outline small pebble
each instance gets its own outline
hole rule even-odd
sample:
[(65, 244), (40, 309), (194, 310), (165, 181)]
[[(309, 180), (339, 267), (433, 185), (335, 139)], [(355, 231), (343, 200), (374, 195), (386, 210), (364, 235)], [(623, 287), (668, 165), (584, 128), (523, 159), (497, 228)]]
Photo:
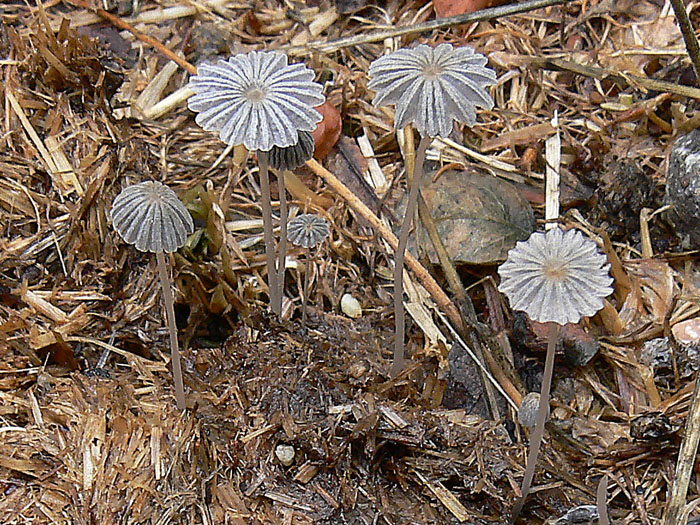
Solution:
[(340, 305), (343, 313), (349, 317), (355, 319), (362, 317), (362, 308), (358, 300), (350, 294), (347, 293), (342, 296)]
[(363, 361), (356, 361), (351, 364), (348, 370), (348, 375), (354, 379), (359, 379), (367, 373), (368, 367), (367, 363)]
[(295, 455), (295, 449), (291, 445), (279, 444), (275, 450), (275, 454), (280, 463), (285, 466), (288, 467), (292, 465), (294, 461)]

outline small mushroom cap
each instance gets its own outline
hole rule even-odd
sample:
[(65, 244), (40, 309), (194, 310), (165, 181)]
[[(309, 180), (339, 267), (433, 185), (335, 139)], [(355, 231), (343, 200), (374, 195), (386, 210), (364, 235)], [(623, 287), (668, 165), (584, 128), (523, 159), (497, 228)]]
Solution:
[(114, 200), (111, 211), (112, 222), (115, 229), (127, 244), (133, 244), (139, 251), (158, 253), (156, 252), (172, 253), (184, 245), (188, 237), (194, 230), (192, 217), (185, 206), (171, 189), (159, 182), (148, 181), (125, 187)]
[(287, 228), (287, 239), (295, 245), (307, 248), (313, 248), (327, 238), (330, 232), (328, 224), (323, 218), (313, 214), (303, 214), (296, 217), (289, 222)]
[(300, 167), (313, 156), (315, 148), (315, 141), (311, 132), (303, 131), (298, 131), (299, 141), (293, 146), (282, 148), (275, 146), (269, 151), (269, 162), (271, 167), (278, 170), (288, 170), (293, 171)]
[[(537, 416), (540, 400), (540, 394), (536, 392), (530, 392), (523, 398), (518, 411), (518, 420), (523, 427), (532, 428), (536, 427)], [(546, 420), (549, 420), (550, 414), (550, 410), (548, 405)]]
[(435, 47), (419, 45), (411, 49), (401, 49), (377, 59), (370, 64), (369, 71), (370, 80), (368, 87), (377, 93), (372, 103), (376, 106), (395, 104), (395, 128), (400, 129), (412, 122), (422, 136), (437, 137), (448, 137), (454, 126), (453, 121), (463, 122), (471, 126), (476, 123), (476, 107), (492, 109), (494, 102), (486, 87), (496, 83), (496, 73), (486, 66), (488, 59), (468, 46), (454, 48), (451, 44), (443, 43)]
[(576, 323), (584, 316), (591, 316), (604, 307), (603, 299), (612, 293), (612, 278), (609, 273), (610, 267), (605, 254), (599, 252), (596, 243), (578, 231), (553, 228), (545, 233), (537, 232), (532, 234), (528, 240), (520, 242), (509, 252), (507, 260), (497, 269), (502, 281), (498, 289), (507, 296), (513, 310), (522, 310), (533, 320), (541, 323), (552, 322), (559, 324)]

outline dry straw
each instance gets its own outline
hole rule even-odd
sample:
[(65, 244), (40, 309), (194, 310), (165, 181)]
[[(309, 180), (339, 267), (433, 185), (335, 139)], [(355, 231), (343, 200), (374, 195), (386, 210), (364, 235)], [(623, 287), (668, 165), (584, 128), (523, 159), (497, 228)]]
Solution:
[(163, 253), (171, 253), (182, 247), (194, 229), (193, 221), (186, 207), (172, 190), (159, 182), (148, 181), (126, 187), (113, 201), (111, 216), (114, 228), (127, 243), (135, 245), (138, 250), (156, 253), (158, 269), (163, 293), (170, 339), (173, 373), (178, 409), (183, 411), (186, 406), (174, 312), (174, 301), (171, 288), (171, 284)]

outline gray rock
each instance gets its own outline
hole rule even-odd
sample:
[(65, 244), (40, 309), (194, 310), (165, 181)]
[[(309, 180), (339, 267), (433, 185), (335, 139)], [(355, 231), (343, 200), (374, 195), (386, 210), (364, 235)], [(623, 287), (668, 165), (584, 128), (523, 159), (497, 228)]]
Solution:
[(599, 516), (596, 506), (592, 505), (582, 505), (570, 510), (563, 516), (556, 521), (554, 525), (568, 525), (570, 524), (585, 525), (597, 523)]
[(668, 170), (665, 203), (673, 206), (673, 210), (669, 212), (669, 218), (674, 224), (677, 233), (681, 239), (684, 247), (688, 249), (700, 247), (700, 230), (696, 227), (700, 219), (700, 131), (695, 130), (676, 139), (671, 153)]
[[(640, 352), (639, 359), (641, 363), (652, 367), (656, 378), (665, 377), (673, 375), (673, 347), (671, 341), (665, 337), (660, 337), (645, 342), (642, 346)], [(695, 344), (685, 344), (678, 342), (676, 350), (676, 363), (680, 379), (687, 379), (694, 376), (700, 368), (700, 352), (698, 348)]]

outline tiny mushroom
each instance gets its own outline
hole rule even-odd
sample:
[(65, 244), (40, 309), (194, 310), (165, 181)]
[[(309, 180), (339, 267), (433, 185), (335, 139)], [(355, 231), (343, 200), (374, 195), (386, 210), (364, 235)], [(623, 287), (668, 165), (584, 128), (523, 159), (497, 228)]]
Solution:
[[(188, 108), (198, 113), (195, 120), (205, 130), (218, 132), (222, 141), (230, 145), (243, 145), (250, 151), (257, 151), (260, 168), (264, 235), (271, 310), (281, 316), (286, 252), (285, 235), (287, 220), (284, 175), (278, 173), (281, 223), (281, 239), (277, 265), (275, 259), (269, 174), (270, 157), (273, 148), (290, 148), (307, 139), (302, 132), (312, 132), (323, 117), (315, 108), (325, 101), (321, 84), (314, 82), (314, 72), (303, 64), (289, 64), (287, 55), (277, 51), (250, 51), (213, 64), (201, 64), (196, 75), (191, 77), (188, 86), (196, 93), (188, 101)], [(305, 141), (300, 150), (305, 151), (309, 145)]]
[(135, 246), (140, 251), (156, 253), (157, 265), (165, 303), (171, 350), (171, 358), (178, 410), (186, 409), (184, 389), (175, 321), (174, 304), (171, 283), (163, 254), (174, 252), (184, 245), (189, 235), (193, 233), (194, 227), (192, 217), (185, 206), (171, 189), (159, 182), (149, 181), (125, 187), (112, 203), (111, 216), (113, 226), (124, 241)]
[(310, 265), (311, 259), (310, 250), (316, 247), (328, 237), (330, 233), (329, 225), (325, 219), (313, 214), (303, 214), (296, 217), (289, 222), (287, 234), (287, 238), (292, 244), (306, 248), (306, 267), (304, 283), (302, 314), (302, 325), (305, 326), (306, 322), (306, 314), (308, 299), (308, 290), (310, 278)]
[[(540, 401), (540, 394), (536, 392), (531, 392), (524, 396), (518, 410), (518, 420), (520, 424), (529, 429), (534, 428), (536, 424)], [(549, 412), (546, 417), (549, 418)]]
[(591, 316), (604, 307), (604, 298), (612, 293), (612, 278), (609, 273), (610, 267), (606, 255), (598, 251), (597, 243), (575, 230), (564, 231), (557, 226), (544, 233), (534, 232), (528, 240), (519, 242), (509, 253), (506, 261), (497, 269), (501, 279), (499, 290), (507, 296), (513, 310), (523, 310), (532, 320), (542, 323), (551, 323), (536, 423), (531, 439), (527, 463), (522, 485), (522, 494), (513, 509), (512, 521), (518, 518), (530, 490), (549, 407), (549, 400), (555, 352), (561, 325), (569, 323), (577, 323), (584, 316)]
[(476, 121), (476, 107), (490, 109), (494, 106), (493, 100), (486, 88), (496, 82), (496, 73), (487, 67), (487, 57), (466, 46), (454, 48), (451, 44), (443, 43), (435, 47), (419, 45), (412, 49), (401, 49), (377, 59), (370, 64), (369, 71), (370, 80), (368, 87), (377, 93), (372, 103), (377, 106), (395, 104), (395, 128), (400, 129), (412, 123), (422, 136), (417, 150), (407, 205), (395, 257), (394, 280), (395, 328), (395, 346), (390, 375), (395, 378), (403, 369), (405, 320), (403, 301), (403, 271), (405, 252), (415, 210), (422, 177), (426, 151), (434, 137), (448, 137), (457, 121), (473, 126)]

